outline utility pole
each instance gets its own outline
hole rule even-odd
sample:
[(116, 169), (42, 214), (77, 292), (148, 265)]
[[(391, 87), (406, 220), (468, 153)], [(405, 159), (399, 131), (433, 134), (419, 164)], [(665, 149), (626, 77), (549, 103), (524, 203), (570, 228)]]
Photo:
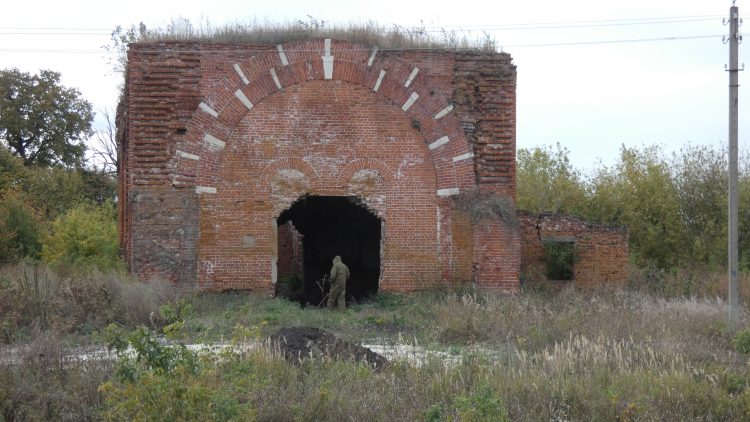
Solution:
[(738, 85), (738, 47), (741, 37), (738, 30), (738, 8), (733, 0), (730, 8), (728, 41), (729, 47), (729, 63), (728, 67), (729, 77), (729, 185), (728, 193), (729, 199), (728, 221), (729, 225), (728, 244), (728, 265), (729, 287), (728, 291), (729, 313), (729, 323), (733, 327), (739, 320), (738, 255)]

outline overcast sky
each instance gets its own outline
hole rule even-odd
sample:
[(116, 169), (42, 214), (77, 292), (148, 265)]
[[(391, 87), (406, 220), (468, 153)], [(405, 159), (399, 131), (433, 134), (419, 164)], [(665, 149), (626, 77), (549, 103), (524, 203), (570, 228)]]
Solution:
[[(116, 108), (118, 76), (113, 74), (102, 46), (110, 43), (109, 33), (117, 24), (126, 27), (142, 21), (149, 27), (165, 26), (172, 18), (184, 17), (196, 22), (208, 20), (213, 26), (239, 21), (285, 22), (312, 17), (335, 24), (350, 22), (375, 21), (384, 25), (440, 27), (450, 30), (471, 30), (470, 38), (489, 33), (505, 51), (512, 55), (518, 71), (517, 147), (522, 148), (559, 143), (570, 150), (573, 164), (586, 171), (600, 160), (607, 165), (615, 162), (622, 144), (629, 146), (661, 144), (670, 152), (688, 143), (718, 145), (727, 142), (728, 75), (723, 68), (728, 59), (728, 48), (720, 38), (729, 31), (722, 21), (732, 1), (678, 0), (632, 0), (609, 3), (601, 0), (537, 1), (502, 0), (420, 1), (291, 0), (275, 1), (237, 0), (192, 1), (132, 0), (127, 2), (31, 0), (4, 2), (0, 16), (0, 68), (16, 67), (31, 73), (46, 68), (61, 72), (64, 85), (78, 88), (97, 110)], [(740, 148), (747, 148), (750, 118), (743, 104), (750, 103), (750, 74), (740, 73)], [(745, 60), (749, 47), (740, 45), (740, 63)], [(750, 5), (739, 0), (741, 16)], [(102, 127), (102, 119), (98, 117), (95, 125)], [(653, 40), (692, 37), (667, 41)], [(642, 41), (608, 43), (629, 40)]]

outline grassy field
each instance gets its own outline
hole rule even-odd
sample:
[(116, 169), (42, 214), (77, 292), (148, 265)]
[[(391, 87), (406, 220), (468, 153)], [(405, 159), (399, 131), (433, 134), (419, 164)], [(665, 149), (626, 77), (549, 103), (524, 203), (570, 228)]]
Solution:
[[(725, 324), (726, 304), (714, 297), (687, 297), (677, 293), (684, 289), (667, 280), (665, 286), (581, 292), (574, 289), (531, 291), (509, 296), (462, 290), (439, 290), (406, 295), (385, 293), (341, 312), (299, 307), (296, 303), (253, 294), (178, 294), (167, 285), (134, 283), (119, 275), (74, 275), (16, 266), (0, 275), (0, 319), (5, 349), (26, 345), (20, 364), (0, 365), (0, 414), (7, 420), (424, 420), (428, 421), (529, 420), (747, 420), (750, 416), (748, 357), (750, 332), (743, 330), (748, 320), (733, 330)], [(351, 342), (412, 345), (444, 353), (419, 362), (396, 361), (376, 370), (360, 363), (318, 358), (290, 364), (271, 348), (244, 350), (242, 344), (261, 341), (280, 327), (317, 326)], [(90, 361), (72, 365), (64, 362), (65, 349), (93, 344), (132, 345), (138, 353), (115, 362)], [(168, 347), (155, 339), (163, 334), (175, 342), (231, 342), (236, 350), (218, 356)]]

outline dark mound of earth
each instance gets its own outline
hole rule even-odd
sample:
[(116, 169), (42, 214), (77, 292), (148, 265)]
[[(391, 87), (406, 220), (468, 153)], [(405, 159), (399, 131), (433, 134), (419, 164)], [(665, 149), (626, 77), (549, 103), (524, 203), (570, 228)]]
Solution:
[(384, 367), (387, 363), (386, 358), (360, 345), (345, 341), (326, 331), (311, 327), (290, 327), (280, 329), (270, 337), (272, 344), (280, 349), (286, 359), (297, 362), (304, 359), (313, 358), (329, 358), (360, 362), (364, 361), (376, 368)]

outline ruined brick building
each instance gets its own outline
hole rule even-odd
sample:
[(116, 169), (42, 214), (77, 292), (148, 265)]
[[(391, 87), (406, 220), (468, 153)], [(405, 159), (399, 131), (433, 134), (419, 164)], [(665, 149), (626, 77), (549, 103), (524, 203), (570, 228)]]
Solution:
[(515, 194), (515, 137), (516, 69), (507, 53), (377, 49), (346, 41), (311, 39), (276, 45), (237, 45), (182, 42), (130, 44), (125, 95), (119, 111), (119, 140), (121, 144), (120, 203), (121, 242), (130, 271), (142, 278), (161, 277), (182, 286), (203, 289), (239, 289), (272, 290), (279, 279), (297, 273), (308, 285), (329, 270), (332, 256), (340, 254), (353, 272), (349, 290), (359, 296), (379, 290), (404, 291), (425, 288), (434, 284), (470, 282), (479, 287), (513, 291), (519, 287), (525, 227), (499, 215), (473, 212), (472, 207), (496, 200), (513, 205)]

